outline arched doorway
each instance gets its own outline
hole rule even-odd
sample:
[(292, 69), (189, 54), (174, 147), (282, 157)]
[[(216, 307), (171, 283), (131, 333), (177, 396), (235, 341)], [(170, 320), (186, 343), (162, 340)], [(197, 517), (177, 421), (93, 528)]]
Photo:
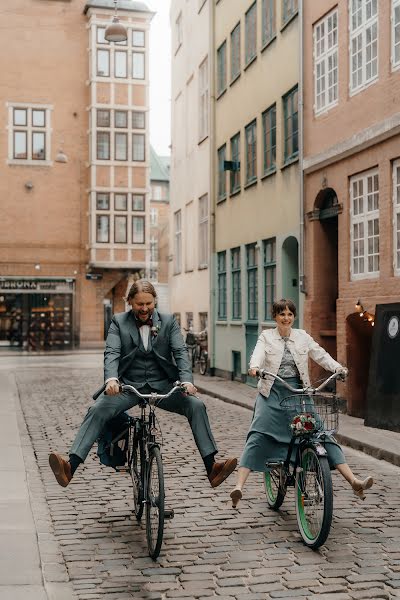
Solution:
[(360, 313), (356, 312), (349, 315), (346, 320), (346, 338), (347, 342), (346, 353), (346, 365), (349, 370), (349, 375), (346, 388), (347, 392), (347, 410), (350, 415), (362, 418), (366, 417), (367, 397), (367, 392), (369, 372), (371, 348), (373, 328), (370, 324), (360, 317)]
[[(298, 255), (298, 241), (293, 235), (284, 240), (282, 247), (282, 297), (292, 299), (298, 308), (299, 305), (299, 288), (298, 284), (299, 278)], [(298, 317), (295, 322), (295, 326), (298, 326)]]

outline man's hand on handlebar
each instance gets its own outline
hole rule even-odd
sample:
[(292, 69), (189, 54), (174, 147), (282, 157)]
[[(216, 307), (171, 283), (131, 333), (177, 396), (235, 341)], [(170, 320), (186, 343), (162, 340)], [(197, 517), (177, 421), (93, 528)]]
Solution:
[(111, 380), (106, 384), (105, 393), (107, 395), (114, 396), (119, 394), (121, 393), (121, 389), (120, 384), (118, 380)]
[(197, 388), (191, 383), (186, 383), (184, 384), (185, 392), (187, 395), (191, 395), (195, 396), (197, 393)]

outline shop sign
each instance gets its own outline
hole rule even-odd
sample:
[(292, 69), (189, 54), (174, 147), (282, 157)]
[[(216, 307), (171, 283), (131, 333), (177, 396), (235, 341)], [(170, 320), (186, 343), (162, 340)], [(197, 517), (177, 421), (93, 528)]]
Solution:
[(32, 292), (46, 292), (69, 293), (73, 293), (73, 280), (46, 280), (12, 279), (0, 278), (0, 290), (7, 291), (27, 293)]

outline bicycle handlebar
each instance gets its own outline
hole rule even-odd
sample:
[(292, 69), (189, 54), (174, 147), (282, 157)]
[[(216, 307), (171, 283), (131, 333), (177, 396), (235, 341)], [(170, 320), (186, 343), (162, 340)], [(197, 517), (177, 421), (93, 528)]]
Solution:
[(333, 379), (343, 378), (343, 375), (340, 373), (334, 373), (331, 375), (316, 388), (311, 386), (302, 388), (294, 388), (283, 379), (279, 376), (268, 371), (264, 369), (257, 369), (257, 376), (261, 379), (265, 379), (269, 376), (277, 380), (285, 386), (289, 390), (295, 393), (302, 393), (315, 394), (319, 392), (329, 384)]
[(148, 401), (149, 404), (153, 406), (157, 403), (169, 397), (177, 391), (179, 390), (183, 391), (187, 390), (185, 384), (179, 381), (176, 381), (173, 388), (166, 394), (161, 394), (153, 392), (147, 394), (143, 394), (132, 385), (124, 384), (121, 385), (121, 391), (126, 391), (134, 393), (142, 399)]

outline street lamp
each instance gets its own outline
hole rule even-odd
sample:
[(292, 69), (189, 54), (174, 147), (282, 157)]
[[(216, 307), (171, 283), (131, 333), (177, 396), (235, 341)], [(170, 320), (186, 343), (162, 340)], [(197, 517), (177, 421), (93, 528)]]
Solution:
[(117, 0), (114, 0), (115, 12), (111, 22), (107, 27), (104, 35), (105, 39), (110, 42), (122, 42), (127, 40), (127, 31), (125, 27), (121, 24), (117, 15)]

